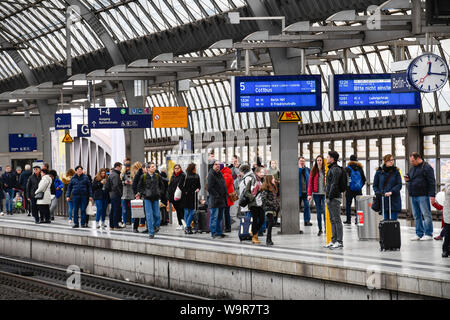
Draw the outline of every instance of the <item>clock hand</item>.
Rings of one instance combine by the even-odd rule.
[[[429,74],[428,74],[422,78],[420,78],[419,83],[423,83],[425,79],[425,78],[429,76]]]
[[[444,75],[447,73],[434,73],[430,72],[429,75]]]
[[[428,76],[431,72],[431,65],[432,65],[430,61],[428,63],[429,66],[428,71]]]

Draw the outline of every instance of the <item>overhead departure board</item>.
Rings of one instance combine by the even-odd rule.
[[[397,82],[396,82],[394,74],[345,74],[341,75],[335,75],[330,77],[330,110],[340,111],[353,110],[379,110],[402,109],[419,109],[421,105],[420,93],[412,89],[405,92],[398,92],[395,87]],[[394,83],[392,80],[394,76]]]
[[[320,75],[295,75],[292,76],[236,77],[232,78],[232,92],[233,110],[236,112],[247,112],[308,111],[321,110],[322,106],[321,99],[321,80]]]

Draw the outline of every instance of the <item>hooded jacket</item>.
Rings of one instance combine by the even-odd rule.
[[[319,170],[315,173],[314,177],[312,174],[310,174],[308,184],[307,195],[310,196],[314,193],[318,193],[319,191],[319,179],[320,175]],[[325,174],[324,172],[323,177],[324,181],[323,182],[324,188],[325,186]]]
[[[232,172],[230,168],[226,167],[224,167],[221,171],[222,175],[223,174],[227,189],[227,193],[228,195],[234,191],[233,182]],[[227,196],[227,200],[228,206],[229,207],[233,206],[234,202],[231,202],[229,196]]]
[[[245,191],[246,193],[246,188],[249,183],[251,184],[253,179],[255,178],[254,174],[251,170],[245,174],[240,180],[239,185],[239,198]],[[246,207],[241,207],[241,212],[246,212],[250,210],[247,205]]]
[[[364,186],[366,182],[366,178],[364,172],[363,167],[361,163],[357,161],[349,161],[346,168],[345,169],[348,177],[352,176],[351,175],[351,169],[359,171],[362,180],[363,186]],[[347,186],[346,195],[348,197],[353,197],[357,195],[362,195],[362,189],[358,191],[352,191],[349,186]]]
[[[337,199],[342,198],[342,195],[339,189],[339,180],[343,172],[342,167],[338,166],[336,162],[334,162],[329,165],[327,174],[326,179],[326,199]]]
[[[160,199],[162,194],[164,191],[164,187],[162,179],[155,171],[152,176],[148,173],[143,174],[140,179],[139,185],[138,186],[138,190],[140,194],[145,200],[156,201]]]
[[[43,199],[37,200],[36,204],[39,205],[50,205],[51,203],[51,186],[53,182],[51,177],[48,175],[44,175],[41,179],[38,185],[38,187],[34,193],[34,195],[35,195],[40,192],[44,192],[44,196]]]

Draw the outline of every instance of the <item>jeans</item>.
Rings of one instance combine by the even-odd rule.
[[[307,199],[307,195],[306,193],[302,193],[302,194],[299,198],[299,204],[301,208],[301,204],[303,200],[304,203],[304,222],[310,222],[310,209],[309,202]]]
[[[330,219],[332,230],[332,242],[335,243],[337,242],[342,244],[343,240],[343,227],[342,222],[340,216],[340,212],[341,202],[335,199],[327,199],[327,204],[329,211],[330,215]]]
[[[13,207],[14,194],[14,190],[10,188],[6,189],[5,188],[6,196],[6,204],[5,202],[6,209],[8,213],[12,213]]]
[[[353,200],[354,198],[355,200],[355,206],[356,204],[356,195],[354,196],[349,196],[347,192],[346,194],[346,214],[347,220],[345,221],[350,222],[351,220],[351,207]],[[355,213],[355,221],[357,220],[357,216]]]
[[[194,209],[190,209],[186,208],[184,210],[184,219],[186,223],[186,228],[190,229],[191,228],[191,224],[193,220],[194,213]]]
[[[225,209],[226,208],[211,208],[210,211],[210,227],[211,235],[213,236],[217,236],[222,234],[222,222]]]
[[[121,200],[122,208],[122,220],[123,224],[126,224],[129,216],[131,219],[131,200]]]
[[[68,210],[69,220],[73,220],[73,201],[69,201],[68,204]]]
[[[107,200],[106,199],[102,199],[100,200],[95,200],[96,208],[97,208],[96,217],[96,222],[98,223],[100,220],[101,219],[104,224],[106,217]]]
[[[230,211],[230,207],[228,206],[224,208],[225,227],[225,230],[231,230],[231,222]]]
[[[325,205],[324,203],[325,199],[325,195],[321,195],[317,194],[318,195],[313,195],[313,197],[315,204],[316,208],[317,216],[318,227],[321,232],[322,230],[322,216],[323,214],[325,218]]]
[[[110,228],[119,228],[118,223],[120,219],[121,215],[121,199],[119,198],[111,198],[111,208],[109,217],[110,223]]]
[[[433,236],[433,227],[431,209],[430,200],[428,196],[417,196],[415,197],[410,197],[412,206],[412,212],[415,220],[416,228],[416,235],[421,238],[424,234],[428,236]],[[422,220],[422,214],[425,219],[424,224]]]
[[[147,223],[147,227],[149,235],[154,235],[155,231],[155,228],[159,227],[160,223],[160,221],[159,200],[152,201],[150,200],[144,200],[145,211],[146,215]]]
[[[79,218],[78,214],[79,208],[81,211],[81,225],[84,225],[86,222],[86,210],[88,199],[88,197],[73,196],[73,211],[74,225],[79,226],[78,218]]]

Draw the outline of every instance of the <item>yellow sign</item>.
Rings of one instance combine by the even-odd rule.
[[[278,120],[278,122],[302,122],[301,116],[300,116],[298,112],[292,111],[288,111],[286,112],[282,112],[279,117]]]
[[[153,128],[187,128],[188,124],[188,112],[187,107],[153,107],[152,112],[153,110],[153,117],[152,122]]]
[[[62,141],[64,143],[73,143],[74,141],[72,137],[70,135],[68,131],[66,131],[65,135]]]

